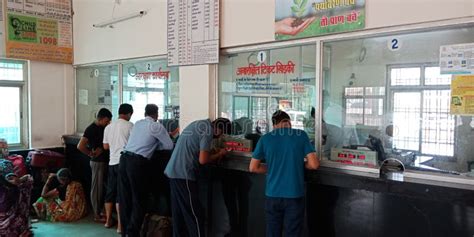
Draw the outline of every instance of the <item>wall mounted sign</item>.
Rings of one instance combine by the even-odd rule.
[[[275,0],[275,40],[282,40],[315,36],[319,35],[350,31],[365,28],[365,0]]]
[[[172,0],[168,0],[167,38],[168,50],[168,66],[177,66],[203,64],[218,63],[219,55],[219,0],[196,0],[190,1]]]
[[[464,76],[454,76],[451,86],[451,114],[460,115],[474,115],[474,76],[462,75]]]
[[[10,58],[18,58],[41,61],[46,61],[70,64],[73,64],[72,25],[72,5],[71,0],[46,0],[40,1],[18,0],[7,0],[6,8],[6,56]]]
[[[440,47],[440,66],[441,74],[474,74],[474,43],[470,43],[468,44],[446,45]]]

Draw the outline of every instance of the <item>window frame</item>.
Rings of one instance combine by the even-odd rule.
[[[29,86],[30,81],[29,72],[30,65],[28,60],[15,60],[3,58],[0,58],[0,62],[16,64],[21,64],[23,73],[23,80],[19,81],[9,80],[0,80],[0,87],[8,87],[19,88],[19,94],[20,126],[19,135],[20,139],[20,143],[9,143],[9,150],[13,150],[24,149],[29,148],[30,140],[30,133],[29,129],[30,125],[29,108],[30,93]]]
[[[356,126],[360,124],[347,124],[347,100],[350,99],[362,99],[363,104],[362,113],[362,122],[361,126],[372,128],[373,127],[377,127],[383,125],[383,120],[385,115],[387,111],[386,106],[387,94],[386,90],[388,89],[385,87],[379,87],[385,89],[384,94],[385,95],[367,95],[366,89],[369,88],[374,88],[374,86],[358,86],[352,87],[353,86],[348,86],[344,88],[343,102],[344,101],[343,107],[345,111],[343,115],[343,126],[347,127],[348,126]],[[382,124],[377,126],[378,125],[370,125],[366,124],[365,120],[366,118],[366,114],[365,109],[366,111],[365,103],[367,99],[382,99],[383,108],[382,109],[383,114],[381,115],[382,119]],[[347,88],[362,88],[364,94],[360,95],[351,95],[347,96],[345,92]]]
[[[386,66],[386,109],[383,113],[388,113],[393,112],[394,108],[394,93],[399,92],[420,92],[420,107],[419,118],[420,116],[419,129],[418,150],[414,152],[418,152],[422,155],[426,155],[436,157],[447,160],[453,159],[454,154],[450,156],[435,154],[428,154],[422,152],[423,137],[423,132],[422,125],[424,116],[423,105],[424,98],[423,91],[436,90],[450,90],[450,84],[436,85],[426,85],[426,68],[431,67],[440,67],[436,62],[427,62],[425,63],[403,64],[390,64]],[[391,86],[391,70],[399,68],[414,68],[416,67],[420,68],[420,85],[399,85]],[[457,125],[457,121],[458,120],[454,119],[454,127],[458,126]],[[454,149],[455,144],[454,138],[451,145],[453,146]],[[457,136],[456,135],[453,128],[453,137]]]

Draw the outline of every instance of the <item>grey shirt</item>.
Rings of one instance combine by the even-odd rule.
[[[174,179],[179,179],[196,180],[196,174],[199,167],[199,155],[200,151],[210,151],[210,147],[212,142],[213,136],[211,121],[209,119],[205,120],[198,120],[191,123],[184,129],[180,135],[170,160],[164,172],[167,177]]]

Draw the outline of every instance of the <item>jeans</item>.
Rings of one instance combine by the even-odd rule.
[[[266,219],[266,237],[281,237],[284,229],[285,237],[298,237],[302,236],[303,231],[304,215],[305,206],[304,202],[304,198],[279,198],[267,197],[265,205]]]

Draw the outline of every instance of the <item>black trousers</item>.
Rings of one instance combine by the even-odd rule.
[[[205,237],[205,228],[204,217],[201,204],[198,198],[198,187],[196,181],[192,181],[180,179],[170,179],[171,198],[173,233],[173,237],[181,237],[185,236],[194,237]]]
[[[122,227],[122,236],[135,237],[139,237],[142,224],[145,215],[147,198],[149,191],[149,185],[146,184],[149,182],[149,160],[143,157],[126,153],[120,157],[119,174],[119,191],[120,216]]]

